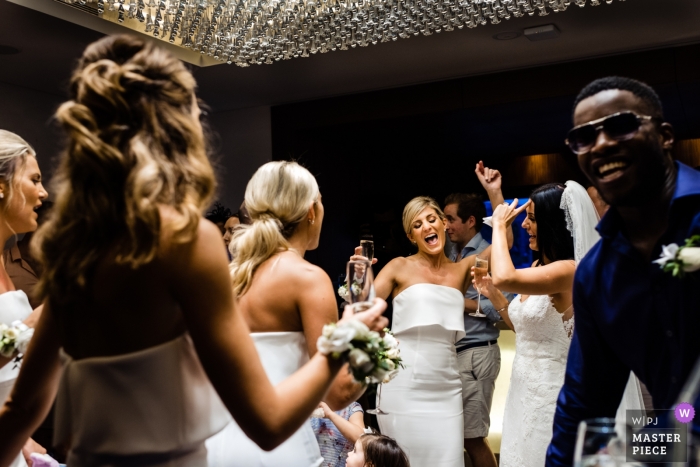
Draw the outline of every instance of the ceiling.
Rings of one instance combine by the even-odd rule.
[[[223,65],[195,69],[201,96],[217,111],[302,101],[480,74],[484,74],[668,46],[700,42],[700,3],[696,0],[615,0],[610,4],[581,8],[571,6],[566,12],[532,17],[516,18],[493,25],[423,36],[361,48],[334,52],[247,68]],[[0,0],[0,44],[20,48],[21,54],[0,56],[0,81],[56,95],[63,96],[71,68],[86,45],[103,35],[97,32],[6,1]],[[557,39],[533,42],[522,36],[512,40],[500,41],[493,39],[495,34],[553,23],[562,31]]]

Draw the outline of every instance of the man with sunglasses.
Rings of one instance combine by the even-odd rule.
[[[611,77],[594,81],[581,91],[574,105],[574,127],[568,134],[567,143],[578,158],[579,166],[611,208],[597,226],[602,238],[578,265],[574,283],[575,330],[568,359],[565,383],[559,397],[554,422],[553,439],[547,454],[547,467],[572,466],[577,427],[581,420],[599,417],[615,417],[631,369],[650,390],[656,410],[673,409],[680,391],[700,354],[700,295],[698,277],[674,278],[652,262],[659,257],[662,245],[673,243],[681,245],[694,234],[700,234],[700,173],[671,158],[674,139],[673,127],[664,121],[661,103],[655,92],[645,84],[627,78]]]

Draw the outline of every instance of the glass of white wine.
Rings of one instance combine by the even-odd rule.
[[[473,313],[469,313],[469,316],[480,318],[485,318],[488,316],[482,313],[480,309],[481,288],[480,285],[481,281],[488,273],[488,260],[476,257],[474,271],[475,287],[478,292],[477,306],[477,310]]]
[[[599,418],[582,421],[579,426],[574,454],[574,467],[616,467],[639,466],[635,463],[627,463],[625,446],[624,433],[619,433],[615,418]]]
[[[376,296],[374,287],[372,270],[370,261],[364,260],[353,260],[348,262],[347,269],[346,281],[348,301],[353,308],[355,313],[364,311],[371,307]]]

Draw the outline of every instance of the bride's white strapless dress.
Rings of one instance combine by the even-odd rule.
[[[324,462],[310,422],[306,423],[287,440],[272,451],[265,452],[246,436],[234,420],[226,428],[206,442],[208,453],[208,467],[318,467]],[[267,375],[273,385],[277,385],[299,369],[309,360],[307,343],[303,332],[268,332],[251,334]]]
[[[31,314],[32,310],[26,294],[22,291],[12,291],[0,294],[0,323],[8,325],[17,320],[24,321]],[[19,373],[19,367],[15,368],[15,364],[11,361],[0,368],[0,403],[4,403],[10,394]],[[22,455],[20,453],[9,467],[26,467],[27,465]]]
[[[75,360],[61,350],[61,358],[64,369],[56,401],[55,430],[55,442],[72,446],[66,462],[71,467],[113,467],[117,466],[162,467],[207,467],[205,440],[221,430],[230,420],[230,416],[203,370],[189,336],[185,334],[178,338],[154,347],[123,355]]]
[[[546,451],[552,437],[554,415],[558,396],[564,382],[570,337],[562,320],[562,315],[555,309],[548,295],[531,295],[523,302],[519,294],[509,306],[508,313],[516,332],[516,346],[509,389],[505,407],[500,454],[500,467],[541,467],[545,465]],[[626,409],[640,410],[644,408],[639,383],[635,375],[631,374],[618,414],[623,417]]]
[[[463,408],[461,394],[462,386],[458,371],[454,343],[464,336],[464,295],[456,288],[425,283],[410,286],[394,298],[392,331],[400,343],[401,355],[406,367],[389,383],[382,385],[380,404],[381,409],[388,413],[377,416],[382,433],[396,439],[408,456],[412,467],[463,467]]]

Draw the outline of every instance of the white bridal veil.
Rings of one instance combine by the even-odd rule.
[[[599,218],[592,201],[584,188],[575,181],[567,181],[565,190],[562,196],[560,207],[565,212],[567,227],[574,239],[574,250],[576,265],[580,262],[590,249],[601,238],[595,228],[598,223]],[[640,384],[634,373],[630,371],[630,376],[620,405],[615,418],[617,423],[616,430],[622,434],[626,424],[626,410],[644,410],[644,406]]]

